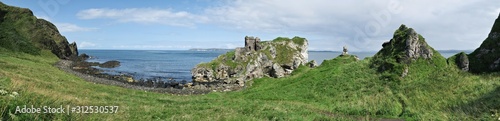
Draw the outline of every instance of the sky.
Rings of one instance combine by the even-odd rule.
[[[248,0],[149,0],[145,1],[101,0],[0,0],[6,4],[31,9],[36,16],[54,23],[69,42],[76,42],[80,49],[108,49],[131,50],[183,50],[193,48],[224,48],[231,49],[244,46],[244,36],[255,36],[265,40],[271,40],[277,37],[290,37],[298,36],[306,38],[309,42],[309,50],[322,50],[341,51],[343,46],[347,46],[350,51],[379,51],[382,47],[382,43],[391,39],[394,32],[401,24],[413,28],[426,39],[427,43],[437,50],[472,50],[478,47],[487,36],[495,20],[500,14],[500,0],[494,0],[393,0]]]

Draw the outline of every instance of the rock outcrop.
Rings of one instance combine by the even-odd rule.
[[[307,51],[308,43],[305,38],[295,37],[291,39],[279,37],[271,41],[262,41],[258,38],[249,37],[245,37],[245,47],[240,47],[236,49],[218,57],[210,62],[198,64],[195,68],[192,69],[192,76],[194,87],[199,87],[199,85],[215,90],[234,90],[245,86],[249,80],[256,78],[269,77],[279,78],[291,74],[292,71],[296,69],[301,65],[306,65],[308,58]]]
[[[371,66],[378,69],[379,72],[389,71],[401,77],[405,77],[409,72],[409,65],[420,60],[424,61],[423,66],[430,65],[429,67],[439,67],[446,66],[446,60],[436,51],[426,43],[424,38],[414,30],[405,26],[406,25],[401,25],[395,32],[393,38],[389,42],[385,42],[382,44],[383,48],[375,55],[371,61]]]
[[[70,45],[65,37],[60,34],[55,25],[47,21],[42,19],[38,19],[34,16],[32,11],[28,9],[10,6],[4,4],[0,2],[0,47],[2,47],[13,51],[17,51],[24,52],[32,54],[38,54],[41,49],[49,50],[58,57],[62,59],[67,59],[78,56],[78,51],[75,43]]]
[[[317,62],[315,60],[311,60],[311,61],[307,63],[307,66],[311,68],[314,68],[318,66]]]
[[[499,16],[495,21],[489,35],[477,49],[470,54],[469,53],[468,57],[470,61],[470,72],[476,73],[489,72],[496,72],[500,71],[500,14]]]
[[[112,61],[108,61],[98,65],[100,66],[98,67],[105,68],[112,68],[119,67],[120,66],[120,62],[115,60],[110,60]]]
[[[455,63],[456,63],[459,68],[464,71],[469,71],[469,63],[470,63],[468,58],[466,54],[462,52],[462,53],[459,54],[457,58]]]

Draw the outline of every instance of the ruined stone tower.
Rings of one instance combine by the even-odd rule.
[[[257,51],[261,49],[259,42],[260,44],[260,38],[256,37],[255,38],[251,36],[249,37],[250,36],[245,36],[245,49],[248,51]]]

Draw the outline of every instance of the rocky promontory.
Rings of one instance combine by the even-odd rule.
[[[415,64],[421,67],[427,66],[430,67],[442,67],[446,66],[446,62],[445,58],[441,56],[439,52],[435,51],[432,47],[427,44],[424,37],[417,33],[414,29],[406,27],[405,25],[401,25],[394,33],[393,38],[389,41],[382,44],[382,49],[376,53],[371,61],[371,66],[376,69],[380,72],[388,72],[397,75],[397,77],[390,77],[395,78],[404,77],[408,75],[411,65]]]
[[[491,72],[496,72],[500,71],[500,14],[499,16],[495,21],[489,35],[477,49],[470,54],[469,53],[468,57],[470,61],[470,71],[474,73]]]
[[[32,11],[28,9],[11,6],[6,5],[0,2],[0,47],[13,51],[19,52],[23,52],[33,54],[39,54],[41,50],[49,50],[58,57],[62,59],[68,59],[72,57],[76,57],[78,54],[78,50],[75,42],[70,44],[65,37],[60,34],[56,26],[48,21],[43,19],[39,19],[35,16],[34,16]]]
[[[219,56],[210,62],[198,64],[197,66],[192,69],[193,88],[209,89],[216,90],[235,90],[246,86],[249,80],[256,78],[267,77],[279,78],[290,74],[301,65],[305,65],[308,61],[308,55],[307,51],[308,47],[308,41],[304,38],[298,37],[290,38],[279,37],[271,41],[262,41],[257,37],[247,37],[245,39],[245,47],[236,48],[235,50]]]

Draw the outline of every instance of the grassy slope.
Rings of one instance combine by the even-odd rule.
[[[429,69],[426,73],[412,72],[420,67],[410,67],[409,77],[399,82],[379,80],[380,75],[374,70],[369,67],[369,60],[353,61],[353,57],[341,57],[323,62],[322,66],[312,69],[301,67],[290,77],[278,79],[263,78],[254,80],[253,86],[243,91],[220,93],[212,93],[205,95],[181,96],[146,92],[90,83],[68,74],[51,65],[59,59],[47,51],[43,51],[40,56],[11,52],[0,48],[0,87],[6,89],[10,92],[15,91],[20,93],[19,97],[0,96],[0,112],[3,118],[13,118],[18,120],[29,119],[88,119],[111,120],[149,120],[153,119],[200,120],[258,120],[281,119],[287,120],[350,119],[367,119],[367,117],[392,118],[399,118],[411,120],[442,119],[498,118],[500,116],[492,117],[491,112],[500,111],[500,87],[499,74],[475,75],[459,71],[454,67],[448,67],[444,69]],[[73,114],[69,115],[59,114],[54,115],[46,114],[9,114],[19,105],[50,106],[69,105],[116,105],[120,106],[119,114]]]

